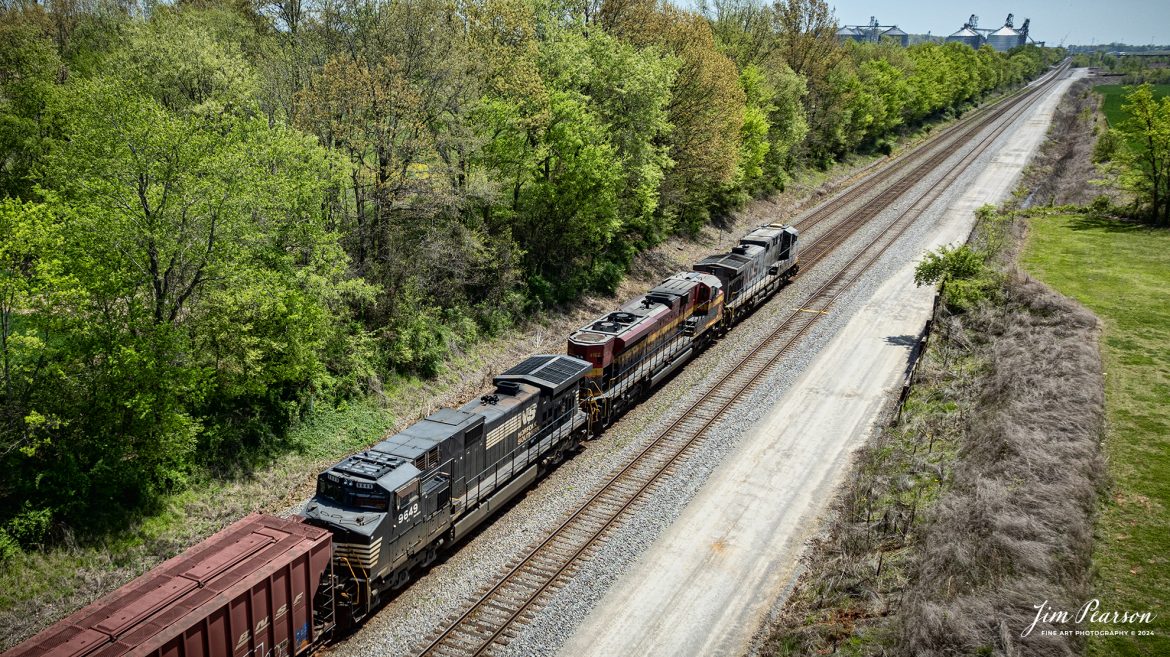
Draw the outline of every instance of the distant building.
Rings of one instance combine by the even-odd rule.
[[[975,49],[977,49],[983,45],[985,38],[982,31],[978,30],[978,16],[972,14],[961,29],[950,35],[945,38],[945,43],[956,42],[964,43]]]
[[[1014,14],[1008,14],[1003,26],[996,30],[978,28],[978,16],[972,15],[960,30],[946,37],[945,42],[959,42],[964,43],[976,49],[985,44],[1000,52],[1005,52],[1019,46],[1026,45],[1029,41],[1028,35],[1030,19],[1026,19],[1018,31],[1013,24]]]
[[[881,38],[888,38],[893,39],[899,43],[903,47],[908,47],[910,38],[909,34],[895,26],[893,26],[881,33]]]
[[[1001,52],[1005,52],[1019,46],[1024,44],[1020,33],[1010,26],[1006,25],[991,33],[987,38],[987,43],[994,49]]]
[[[864,37],[863,33],[859,31],[856,27],[842,26],[836,33],[838,40],[843,43],[850,41],[863,41]]]
[[[964,43],[976,49],[982,46],[984,42],[984,37],[978,32],[968,27],[964,27],[945,38],[945,42],[959,42]]]
[[[867,42],[879,42],[885,38],[891,38],[904,47],[909,45],[909,35],[895,25],[879,25],[875,17],[871,17],[869,24],[865,25],[844,25],[836,33],[838,40],[843,43],[848,41]]]

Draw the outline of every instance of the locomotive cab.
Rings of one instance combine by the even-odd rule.
[[[586,361],[591,365],[583,390],[584,402],[594,432],[600,430],[713,339],[715,331],[709,330],[721,321],[724,304],[723,283],[713,275],[696,272],[682,272],[669,277],[647,293],[628,302],[616,311],[598,318],[570,335],[567,348],[570,355]]]
[[[796,245],[799,234],[795,228],[781,223],[771,223],[759,227],[747,234],[740,241],[740,245],[754,245],[762,247],[766,250],[765,262],[769,269],[769,274],[774,275],[786,272],[796,263]]]
[[[450,524],[452,493],[460,489],[464,438],[482,436],[483,418],[445,408],[436,413],[362,452],[348,457],[319,476],[317,492],[303,513],[308,522],[334,531],[334,567],[345,585],[339,607],[353,623],[377,603],[380,593],[406,583],[410,568],[433,560],[441,538]]]

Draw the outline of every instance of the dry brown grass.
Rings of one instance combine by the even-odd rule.
[[[1099,321],[1086,309],[1014,271],[1024,224],[984,222],[972,237],[975,244],[997,253],[994,264],[1008,272],[999,306],[985,305],[965,315],[936,317],[936,333],[919,367],[914,388],[898,421],[875,435],[856,456],[854,472],[839,495],[822,535],[806,553],[803,573],[760,651],[766,655],[1074,655],[1084,653],[1081,638],[1040,635],[1041,625],[1025,640],[1020,636],[1045,600],[1056,608],[1075,609],[1089,597],[1093,515],[1106,478],[1099,445],[1103,429],[1103,377],[1098,349]],[[1099,176],[1090,159],[1099,123],[1098,100],[1087,83],[1077,83],[1058,108],[1048,140],[1024,177],[1032,204],[1087,203],[1104,191],[1089,182]]]
[[[899,421],[878,434],[858,453],[853,475],[835,502],[833,517],[806,557],[805,570],[763,649],[765,655],[1074,655],[1084,648],[1075,637],[1040,636],[1041,625],[1027,640],[1019,637],[1035,616],[1034,606],[1046,600],[1057,608],[1074,609],[1087,599],[1094,509],[1105,477],[1099,442],[1103,427],[1103,378],[1097,346],[1099,323],[1086,309],[1027,278],[1015,273],[1006,279],[1002,301],[962,315],[936,317],[936,333],[918,371],[915,388]],[[1003,251],[1013,253],[1014,240],[1008,239]]]
[[[1103,430],[1103,378],[1097,344],[1100,327],[1096,317],[1074,302],[1029,279],[1018,276],[1007,285],[1008,299],[1004,306],[983,308],[968,319],[964,331],[981,343],[974,347],[986,352],[987,371],[983,373],[973,412],[966,419],[963,439],[950,488],[929,513],[915,557],[914,575],[899,614],[900,642],[909,655],[1072,655],[1081,653],[1081,642],[1072,636],[1041,636],[1042,624],[1026,640],[1019,637],[1037,615],[1034,606],[1046,601],[1059,609],[1074,609],[1087,599],[1092,538],[1092,519],[1105,474],[1098,444]]]
[[[1102,175],[1091,160],[1097,136],[1108,127],[1100,109],[1101,97],[1092,91],[1094,80],[1080,80],[1073,85],[1054,113],[1047,140],[1029,166],[1026,188],[1031,190],[1031,205],[1045,205],[1088,204],[1098,195],[1104,194],[1119,200],[1118,193],[1105,186],[1094,184]]]

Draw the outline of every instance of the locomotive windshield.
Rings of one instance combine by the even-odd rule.
[[[377,511],[389,511],[389,495],[377,487],[367,488],[356,488],[346,485],[340,481],[335,481],[324,475],[318,478],[317,495],[339,505]]]

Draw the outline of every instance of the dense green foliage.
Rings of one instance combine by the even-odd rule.
[[[991,263],[992,259],[1000,251],[1004,237],[1006,216],[998,213],[993,205],[984,205],[976,211],[978,236],[977,240],[955,247],[945,245],[926,254],[915,270],[915,282],[918,286],[939,284],[943,300],[950,312],[957,313],[966,312],[988,300],[995,299],[1003,284],[1002,276]]]
[[[1146,83],[1136,87],[1113,85],[1103,85],[1095,88],[1104,96],[1102,107],[1111,127],[1100,136],[1094,150],[1094,160],[1112,166],[1118,174],[1118,183],[1134,194],[1135,203],[1131,214],[1159,226],[1170,226],[1170,85],[1153,85]]]
[[[51,540],[54,527],[95,528],[127,511],[141,510],[195,476],[231,474],[283,449],[286,428],[317,404],[334,404],[400,376],[434,374],[452,348],[498,332],[533,309],[616,288],[637,251],[722,218],[752,198],[780,188],[798,166],[824,166],[857,150],[887,152],[900,133],[963,111],[987,94],[1035,77],[1058,53],[1028,47],[1006,55],[957,45],[837,44],[833,16],[820,0],[782,0],[773,5],[730,0],[696,14],[650,0],[539,2],[528,0],[336,2],[193,0],[167,5],[98,1],[87,4],[6,2],[0,10],[0,325],[3,376],[0,409],[0,552]]]
[[[1076,67],[1093,67],[1105,74],[1123,76],[1119,81],[1125,84],[1158,83],[1170,82],[1170,55],[1145,55],[1139,56],[1111,54],[1118,52],[1139,52],[1150,47],[1134,46],[1115,44],[1119,46],[1105,51],[1083,52],[1072,55],[1072,65]],[[1158,48],[1163,54],[1167,49]]]

